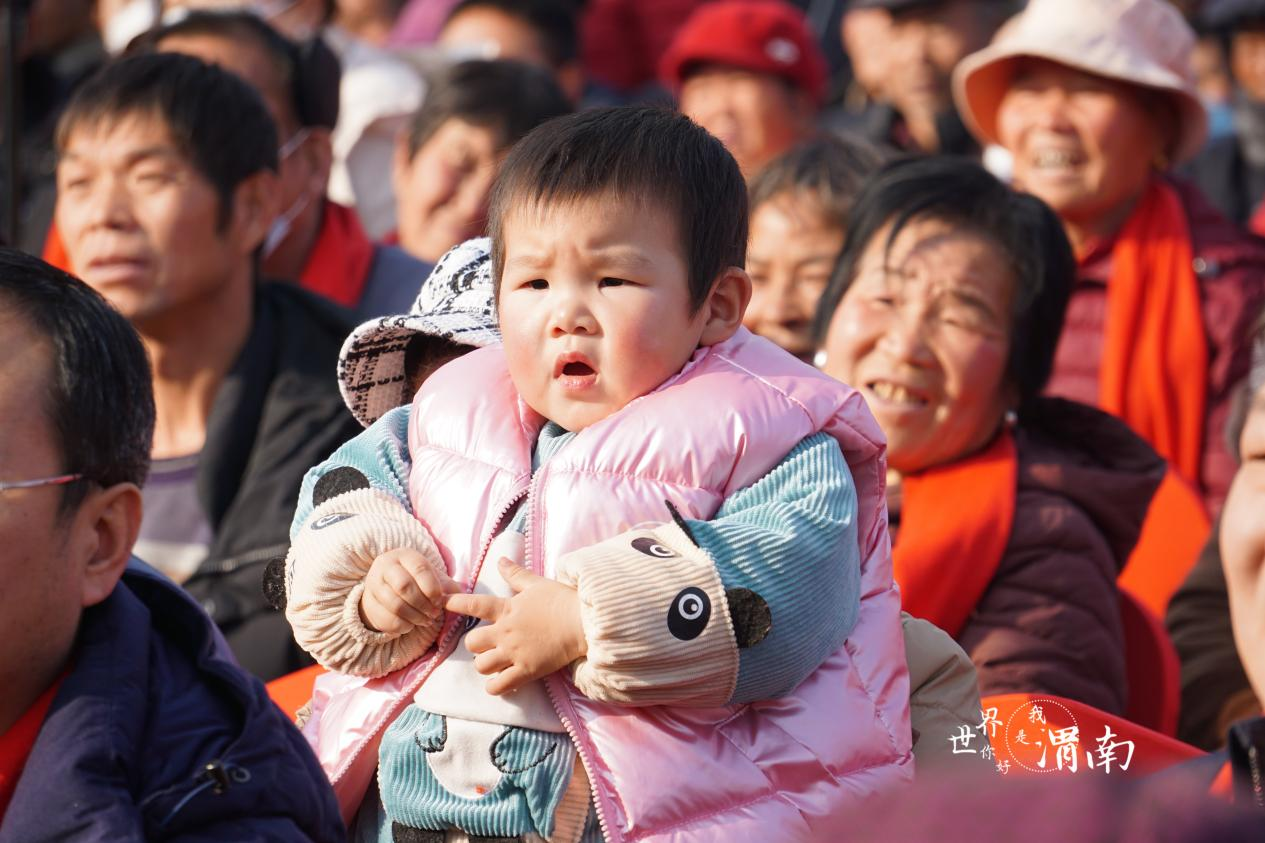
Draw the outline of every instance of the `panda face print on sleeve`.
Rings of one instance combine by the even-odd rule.
[[[770,631],[772,623],[771,612],[767,603],[760,595],[750,589],[735,588],[726,590],[725,595],[734,629],[737,646],[741,649],[753,646],[766,638]],[[699,637],[711,621],[713,610],[711,599],[703,588],[688,585],[676,593],[667,608],[666,621],[669,632],[678,640],[689,641]],[[631,540],[631,547],[641,554],[656,559],[682,558],[680,554],[651,536],[640,536]],[[695,539],[674,508],[673,518],[692,543]]]

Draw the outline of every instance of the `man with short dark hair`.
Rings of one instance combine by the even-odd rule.
[[[953,106],[950,83],[953,70],[963,57],[986,46],[1000,26],[1023,6],[1022,0],[849,0],[843,23],[845,35],[852,15],[883,13],[883,40],[872,48],[880,54],[884,71],[878,95],[882,103],[865,112],[858,125],[846,127],[860,132],[872,141],[905,150],[931,153],[976,154],[980,152]]]
[[[251,12],[196,12],[155,32],[150,41],[155,50],[188,54],[220,65],[242,77],[260,92],[277,126],[280,145],[279,175],[283,200],[280,215],[265,238],[262,270],[268,277],[298,281],[302,286],[353,310],[359,320],[403,312],[413,301],[429,268],[395,246],[372,244],[354,210],[325,198],[333,161],[331,134],[340,113],[338,59],[319,37],[302,44],[290,41]]]
[[[290,284],[259,283],[255,257],[276,214],[277,136],[267,109],[254,89],[229,72],[182,54],[147,54],[116,61],[81,87],[65,112],[58,133],[58,199],[56,218],[72,269],[123,313],[142,336],[152,361],[157,418],[138,554],[188,589],[220,625],[243,666],[268,679],[306,664],[282,617],[268,608],[260,587],[266,562],[287,552],[289,516],[304,470],[358,431],[339,396],[334,376],[338,351],[351,326],[341,310]]]
[[[358,320],[401,312],[411,303],[429,268],[395,246],[374,244],[367,235],[356,210],[327,199],[326,188],[334,161],[331,135],[340,114],[339,60],[319,37],[301,44],[288,39],[251,11],[195,11],[146,35],[135,48],[188,54],[224,67],[250,83],[260,94],[276,126],[278,137],[278,215],[269,229],[262,248],[262,271],[270,278],[292,281],[353,311]],[[67,264],[59,232],[54,228],[44,252],[45,259],[65,269]]]
[[[0,506],[0,638],[0,841],[7,843],[78,840],[340,840],[342,831],[331,791],[304,740],[267,697],[261,685],[236,666],[223,640],[201,610],[179,589],[130,556],[143,513],[140,487],[146,476],[155,412],[145,348],[128,322],[82,282],[22,253],[0,247]]]

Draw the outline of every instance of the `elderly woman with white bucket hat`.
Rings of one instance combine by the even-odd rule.
[[[1195,36],[1180,14],[1166,0],[1032,0],[1025,10],[1006,24],[990,46],[965,58],[954,73],[955,98],[967,124],[983,142],[1002,146],[1013,155],[1015,185],[1045,200],[1060,216],[1077,255],[1079,271],[1048,391],[1099,406],[1123,418],[1167,459],[1178,474],[1199,492],[1209,513],[1219,509],[1236,466],[1222,434],[1233,398],[1250,367],[1249,331],[1265,300],[1265,248],[1216,213],[1195,189],[1170,177],[1169,168],[1193,156],[1205,142],[1207,118],[1195,88],[1191,59]]]

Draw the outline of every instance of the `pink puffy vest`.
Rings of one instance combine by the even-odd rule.
[[[728,496],[762,478],[804,437],[823,430],[837,438],[855,479],[862,555],[861,608],[858,623],[846,643],[787,698],[718,708],[618,707],[587,700],[558,673],[545,679],[549,693],[589,772],[606,840],[829,840],[844,829],[844,815],[863,799],[913,779],[908,680],[886,522],[884,438],[858,393],[817,372],[744,329],[727,342],[699,350],[680,373],[618,413],[586,429],[532,477],[531,450],[544,420],[521,402],[510,380],[500,347],[471,352],[432,375],[414,401],[409,441],[413,465],[409,488],[415,513],[432,533],[454,577],[471,589],[501,517],[525,496],[528,508],[527,561],[537,571],[551,577],[559,555],[616,535],[638,523],[667,521],[667,499],[688,518],[709,519]],[[380,735],[456,642],[458,622],[450,617],[434,655],[376,681],[327,673],[317,681],[312,715],[304,730],[337,792],[346,819],[355,812],[375,771]]]

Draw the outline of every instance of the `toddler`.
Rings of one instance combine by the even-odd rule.
[[[859,396],[740,327],[751,284],[743,269],[747,194],[736,164],[720,143],[684,117],[655,109],[605,109],[552,121],[529,134],[508,156],[490,203],[491,265],[503,345],[473,350],[429,376],[408,408],[391,410],[307,477],[295,521],[287,572],[288,614],[299,642],[333,672],[319,680],[305,729],[360,835],[382,840],[505,839],[809,839],[831,835],[846,807],[913,772],[898,597],[892,585],[882,497],[883,440]]]

